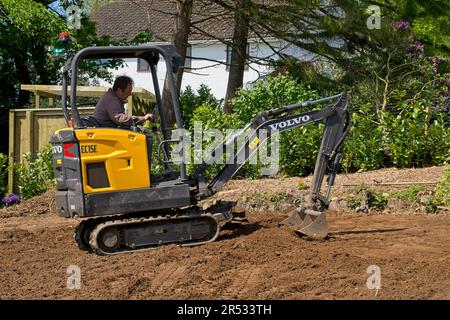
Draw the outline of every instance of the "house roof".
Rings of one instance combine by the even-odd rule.
[[[96,23],[97,29],[97,33],[100,37],[105,35],[109,36],[114,40],[131,40],[141,31],[147,28],[153,32],[153,41],[165,41],[170,42],[175,28],[176,0],[116,0],[98,9],[90,18]],[[232,38],[233,30],[233,17],[218,5],[213,4],[209,1],[195,0],[192,15],[192,25],[189,40],[207,40],[215,38],[228,39]]]

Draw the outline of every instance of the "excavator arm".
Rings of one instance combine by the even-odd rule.
[[[201,163],[194,174],[193,179],[198,187],[197,199],[209,197],[220,190],[255,153],[265,140],[276,134],[305,125],[325,121],[325,125],[321,143],[317,158],[309,194],[304,204],[299,208],[287,219],[281,224],[296,226],[298,233],[318,238],[325,238],[328,232],[325,216],[331,190],[342,156],[343,143],[348,133],[350,126],[346,92],[337,95],[313,101],[302,102],[276,109],[263,112],[256,117],[243,129],[217,146],[210,156]],[[235,154],[230,155],[221,171],[206,185],[203,175],[209,164],[219,157],[244,136],[245,140]],[[332,100],[337,101],[333,104],[320,109],[297,114],[293,114],[296,110]],[[328,186],[324,196],[320,192],[324,177],[328,173],[327,182]]]

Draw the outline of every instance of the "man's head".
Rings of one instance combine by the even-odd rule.
[[[113,90],[118,97],[123,100],[126,100],[131,94],[133,87],[133,81],[130,77],[126,76],[120,76],[115,79],[113,86]]]

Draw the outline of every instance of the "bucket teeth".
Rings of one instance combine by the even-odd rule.
[[[300,235],[305,235],[311,238],[318,239],[322,239],[327,237],[328,233],[328,227],[326,219],[326,212],[322,212],[303,208],[299,208],[286,219],[279,224],[291,226],[296,228],[295,232]]]

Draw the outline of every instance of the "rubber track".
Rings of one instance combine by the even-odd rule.
[[[97,254],[104,255],[108,255],[122,253],[143,251],[155,248],[155,246],[126,250],[122,250],[115,252],[106,252],[97,246],[97,242],[96,240],[101,230],[102,230],[108,227],[139,223],[145,223],[151,221],[159,222],[164,221],[170,224],[170,220],[184,220],[200,218],[203,216],[207,216],[216,221],[217,225],[217,230],[214,236],[210,239],[206,241],[202,241],[189,243],[181,243],[181,245],[188,246],[192,246],[199,245],[207,243],[212,242],[216,239],[218,235],[220,230],[220,226],[216,219],[210,214],[205,213],[203,214],[185,214],[165,215],[146,217],[137,217],[124,219],[120,219],[112,217],[111,216],[112,220],[100,221],[96,219],[99,223],[94,227],[90,233],[89,250]]]

